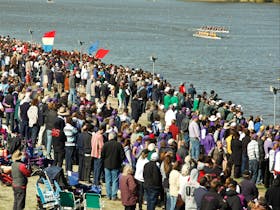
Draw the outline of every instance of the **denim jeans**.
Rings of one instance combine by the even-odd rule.
[[[76,103],[77,101],[77,93],[75,88],[70,88],[68,98],[68,102],[72,104]]]
[[[184,135],[184,139],[187,146],[188,145],[189,147],[189,142],[190,140],[189,135],[186,131],[183,135]]]
[[[252,175],[252,180],[255,184],[256,183],[258,172],[258,167],[259,165],[257,160],[255,159],[253,160],[249,160],[249,170],[251,171]]]
[[[47,140],[46,147],[47,155],[49,155],[50,157],[51,153],[52,141],[51,131],[52,132],[51,130],[46,130],[47,134],[46,132],[47,136]]]
[[[171,197],[169,192],[166,192],[166,205],[165,203],[166,207],[166,210],[169,209],[171,209]]]
[[[177,198],[177,196],[170,196],[170,210],[175,210]]]
[[[20,133],[23,138],[28,139],[29,139],[29,128],[28,121],[22,120],[20,124],[21,124],[20,127]]]
[[[191,149],[191,156],[193,159],[198,160],[200,151],[200,143],[198,139],[190,137]]]
[[[147,196],[147,210],[155,210],[159,194],[160,194],[160,189],[156,189],[152,188],[148,187],[150,188],[145,188]]]
[[[117,193],[119,185],[119,170],[117,169],[111,169],[105,168],[105,175],[106,189],[106,193],[108,198],[116,199],[117,197]]]
[[[9,129],[9,125],[11,125],[10,129],[12,133],[14,130],[14,112],[6,112],[6,124]]]
[[[102,159],[100,158],[93,158],[93,169],[94,181],[94,185],[100,185],[100,181],[102,166]]]
[[[241,169],[241,173],[242,175],[244,171],[247,170],[248,170],[248,158],[247,154],[242,154],[242,164]]]
[[[139,210],[142,210],[143,199],[146,199],[144,188],[144,182],[142,182],[138,180],[137,181],[138,197]]]
[[[36,142],[38,134],[38,126],[37,125],[33,125],[33,127],[29,128],[31,133],[31,137],[33,146],[34,148],[36,146]]]
[[[65,159],[66,164],[65,165],[66,169],[66,173],[68,171],[72,171],[72,159],[74,154],[75,148],[75,146],[65,146],[65,152],[66,150]]]

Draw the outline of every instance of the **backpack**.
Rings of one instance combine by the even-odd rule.
[[[159,136],[160,132],[159,127],[159,123],[161,122],[153,122],[152,125],[152,129],[153,133],[157,136]]]

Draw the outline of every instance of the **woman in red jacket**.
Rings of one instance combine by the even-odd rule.
[[[137,197],[137,186],[133,176],[133,170],[131,166],[129,165],[125,165],[123,171],[123,172],[120,177],[120,187],[122,204],[124,205],[125,209],[126,210],[134,210],[136,209]]]

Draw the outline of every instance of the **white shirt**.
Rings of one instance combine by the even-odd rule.
[[[275,158],[274,171],[275,171],[279,173],[280,173],[280,152],[279,150],[276,154]]]
[[[174,111],[170,109],[165,113],[165,118],[166,126],[170,126],[172,124],[172,120],[176,120],[176,115]]]
[[[143,160],[141,156],[137,161],[136,165],[136,169],[135,174],[134,176],[136,180],[143,182],[144,182],[143,172],[144,168],[144,165],[150,161],[146,158],[144,159]]]

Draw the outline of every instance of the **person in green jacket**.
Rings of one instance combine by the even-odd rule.
[[[165,89],[165,93],[166,95],[164,97],[164,107],[167,111],[168,108],[171,104],[171,99],[170,90],[168,87]]]

